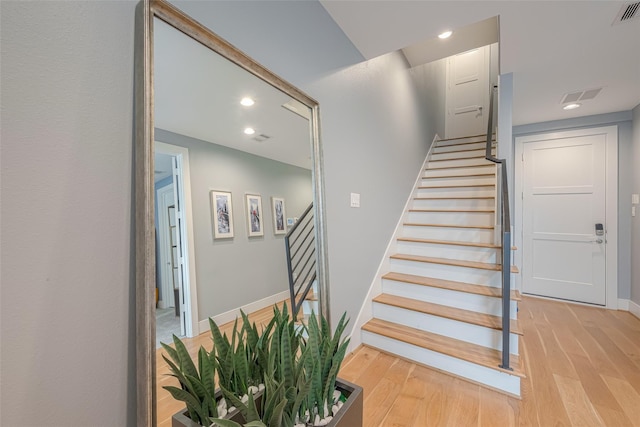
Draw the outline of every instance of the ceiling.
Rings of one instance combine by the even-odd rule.
[[[311,153],[309,121],[299,114],[309,113],[309,109],[275,88],[163,22],[156,19],[154,25],[154,86],[155,126],[161,129],[307,169],[311,168]],[[155,168],[157,179],[167,175],[162,168],[171,165],[159,158]],[[251,97],[256,103],[248,108],[239,103],[243,97]],[[248,127],[255,129],[255,135],[246,135],[243,131]],[[284,107],[293,103],[299,112],[295,113]]]
[[[514,97],[513,124],[518,125],[629,110],[640,104],[640,12],[633,20],[612,25],[622,6],[630,3],[615,1],[360,1],[320,0],[323,6],[366,59],[374,57],[431,40],[445,30],[461,28],[498,15],[500,20],[500,59],[501,73],[514,73]],[[565,93],[603,87],[595,99],[582,102],[582,108],[568,111],[563,110],[561,102]]]

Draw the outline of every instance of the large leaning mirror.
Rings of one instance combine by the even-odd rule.
[[[300,303],[304,293],[312,293],[319,298],[319,310],[329,319],[326,241],[324,232],[322,162],[318,122],[318,103],[256,62],[165,1],[145,1],[139,5],[136,62],[136,218],[137,276],[136,281],[138,426],[152,426],[164,420],[158,419],[158,391],[164,380],[157,376],[160,341],[170,344],[173,334],[190,338],[208,331],[208,317],[222,323],[233,320],[241,309],[249,312],[283,301]]]

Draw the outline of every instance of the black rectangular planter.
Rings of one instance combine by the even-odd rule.
[[[341,379],[337,379],[335,387],[349,397],[346,400],[338,413],[326,427],[362,427],[363,423],[363,391],[361,387]],[[172,416],[172,427],[203,427],[192,421],[185,410],[182,410]],[[244,418],[238,410],[226,417],[241,424],[245,422]],[[216,394],[216,399],[221,397],[220,390]]]

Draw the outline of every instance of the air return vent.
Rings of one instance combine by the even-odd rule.
[[[261,142],[266,141],[266,140],[271,138],[270,136],[263,134],[262,134],[255,136],[253,139],[256,141]]]
[[[573,103],[580,101],[590,100],[596,97],[600,92],[603,88],[596,88],[594,89],[590,89],[582,91],[573,92],[565,94],[561,102],[562,104]]]
[[[640,16],[640,2],[636,2],[634,3],[627,3],[622,6],[618,14],[612,24],[613,25],[629,22],[633,20],[637,20]]]

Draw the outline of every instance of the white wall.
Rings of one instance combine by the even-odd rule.
[[[529,134],[541,133],[550,131],[576,129],[613,125],[618,126],[618,255],[618,299],[629,299],[631,292],[631,265],[633,260],[631,246],[631,181],[634,174],[634,164],[632,160],[632,115],[630,111],[582,117],[564,120],[516,126],[513,129],[513,137]],[[637,251],[634,256],[638,257]]]
[[[134,2],[0,2],[0,6],[2,50],[1,67],[1,186],[1,378],[2,410],[0,424],[4,426],[135,426],[135,324],[132,191],[133,76]]]
[[[2,189],[1,358],[2,425],[135,426],[135,344],[133,219],[133,80],[134,2],[1,2],[2,69],[1,178]],[[183,4],[185,10],[276,72],[320,100],[327,186],[327,207],[333,311],[335,317],[345,310],[355,319],[432,136],[421,131],[421,120],[404,59],[395,53],[353,67],[362,57],[317,2],[191,2]],[[362,209],[348,208],[349,191],[362,193]]]
[[[634,260],[631,264],[632,269],[631,274],[631,300],[640,306],[640,261],[640,231],[640,205],[636,205],[636,216],[632,218],[631,241],[631,260]],[[633,109],[632,151],[631,160],[632,173],[631,192],[636,194],[640,194],[640,104]]]

